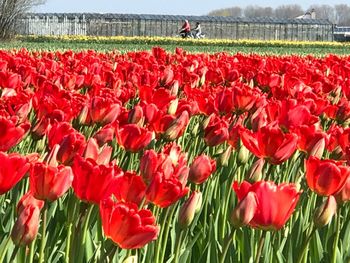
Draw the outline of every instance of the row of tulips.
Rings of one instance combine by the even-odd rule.
[[[127,53],[59,52],[0,51],[0,223],[0,262],[119,262],[249,262],[343,262],[349,259],[349,209],[346,203],[350,198],[350,129],[348,125],[350,118],[350,58],[331,55],[324,58],[289,56],[285,57],[218,53],[214,54],[189,54],[179,48],[171,54],[157,47],[149,51]]]

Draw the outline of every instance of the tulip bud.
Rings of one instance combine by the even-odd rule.
[[[180,209],[179,214],[179,219],[178,217],[180,227],[183,229],[189,226],[193,220],[194,219],[194,215],[199,211],[202,204],[202,193],[197,191],[194,191],[189,198],[182,206]]]
[[[310,152],[310,156],[314,156],[320,159],[321,159],[325,148],[325,138],[323,138],[319,140],[313,147]]]
[[[195,135],[196,137],[199,129],[199,124],[197,121],[196,123],[192,129],[191,131],[191,135],[195,137]]]
[[[257,203],[256,199],[255,194],[254,192],[249,192],[243,200],[241,200],[233,211],[231,215],[231,221],[233,225],[237,228],[248,225],[253,218],[255,214],[257,207]]]
[[[320,228],[329,224],[336,212],[337,206],[336,200],[334,196],[330,195],[325,202],[323,202],[321,206],[316,209],[314,216],[314,223],[316,227]]]
[[[249,170],[247,176],[247,181],[252,182],[250,183],[256,182],[261,180],[262,176],[262,170],[264,166],[265,162],[265,160],[261,158],[262,159],[259,159],[255,162],[253,164]]]
[[[82,109],[79,115],[78,116],[78,122],[79,124],[88,125],[90,122],[91,121],[89,113],[89,108],[86,104]]]
[[[178,80],[175,80],[173,83],[172,88],[171,86],[170,94],[173,96],[177,96],[179,88],[179,84]]]
[[[128,122],[134,124],[138,124],[136,125],[142,126],[142,125],[144,121],[144,117],[143,110],[141,106],[136,105],[128,114]]]
[[[178,138],[178,137],[182,135],[189,121],[189,115],[187,111],[183,111],[181,115],[176,119],[175,119],[165,132],[165,137],[170,140],[174,140]]]
[[[171,101],[168,109],[168,114],[173,115],[175,115],[176,112],[178,107],[178,101],[179,103],[178,99],[175,99]]]
[[[16,245],[21,245],[25,246],[29,244],[35,239],[38,232],[40,215],[40,208],[34,205],[28,205],[22,210],[13,227],[11,234],[11,238]]]
[[[238,160],[240,163],[241,164],[246,164],[248,162],[250,153],[248,149],[242,144],[239,150],[238,155]]]
[[[228,146],[226,150],[222,153],[221,154],[219,158],[219,160],[218,160],[220,165],[223,166],[227,167],[228,165],[229,160],[232,152],[232,146]]]
[[[126,258],[123,262],[124,263],[137,263],[138,261],[138,259],[136,255],[132,256],[130,256]]]
[[[106,125],[96,133],[93,137],[94,138],[95,138],[99,146],[102,147],[104,144],[112,141],[114,136],[115,130],[111,125]]]
[[[196,157],[192,164],[191,163],[189,174],[189,180],[194,183],[197,184],[201,184],[205,182],[208,178],[216,169],[216,164],[215,160],[213,160],[208,156],[203,154],[201,155]]]
[[[212,114],[208,116],[202,123],[202,129],[206,129],[209,124],[211,119],[214,115],[215,114]]]

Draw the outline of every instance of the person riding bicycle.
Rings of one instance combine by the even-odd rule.
[[[198,22],[196,22],[196,26],[193,30],[195,34],[194,35],[195,38],[200,38],[201,34],[202,34],[201,27],[200,23]]]
[[[191,30],[190,25],[188,21],[189,20],[185,20],[183,25],[179,33],[183,38],[188,37],[190,33]]]

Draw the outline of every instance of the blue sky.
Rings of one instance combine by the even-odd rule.
[[[303,0],[286,1],[278,0],[263,1],[259,0],[245,0],[242,4],[242,1],[222,0],[47,0],[46,4],[34,9],[35,12],[85,12],[108,13],[159,14],[188,15],[204,15],[213,10],[227,7],[238,6],[244,7],[248,5],[255,5],[276,7],[280,5],[293,4],[297,4],[301,5],[303,9],[307,9],[311,4],[327,4],[332,6],[336,4],[350,4],[350,0],[338,0],[334,1],[330,0],[307,1]]]

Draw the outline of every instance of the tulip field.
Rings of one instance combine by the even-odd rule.
[[[0,50],[0,262],[41,263],[75,262],[166,263],[207,263],[260,262],[265,263],[350,262],[350,89],[350,57],[331,54],[322,57],[291,55],[266,55],[235,53],[191,53],[179,47],[171,52],[154,45],[149,51],[111,52],[83,51],[37,51],[24,49]]]

